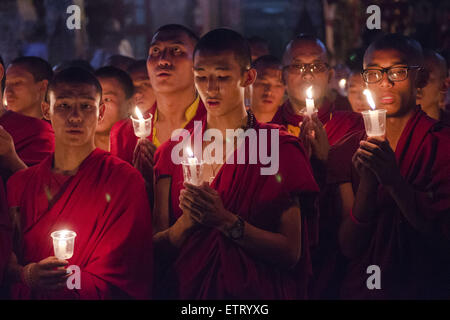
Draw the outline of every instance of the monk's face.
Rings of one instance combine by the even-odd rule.
[[[446,71],[439,70],[439,66],[431,61],[425,61],[425,68],[428,73],[428,80],[426,85],[422,88],[417,89],[416,103],[421,105],[422,108],[426,111],[435,109],[439,108],[440,102],[444,99],[445,93],[445,76],[442,75]]]
[[[183,32],[175,31],[158,32],[153,38],[149,50],[147,62],[148,75],[152,86],[155,92],[168,93],[174,93],[189,89],[193,86],[192,59],[193,51],[195,46],[194,41],[190,39],[188,35]]]
[[[12,110],[16,112],[26,114],[33,113],[34,108],[40,110],[41,103],[47,86],[48,80],[36,81],[31,73],[23,66],[19,64],[20,65],[13,65],[9,66],[6,72],[5,95],[8,109]]]
[[[99,123],[96,130],[97,133],[109,134],[113,125],[120,120],[125,118],[127,114],[131,101],[127,98],[124,90],[121,84],[117,79],[113,78],[98,78],[102,88],[102,101],[105,106],[105,110],[103,119]]]
[[[92,85],[84,84],[69,84],[61,83],[49,92],[49,104],[43,104],[43,110],[45,117],[49,119],[55,132],[55,137],[56,147],[62,145],[68,147],[76,147],[93,145],[95,132],[98,122],[103,116],[105,106],[101,105],[100,94],[96,92],[96,88]]]
[[[195,85],[206,108],[209,114],[216,116],[223,116],[244,107],[244,89],[253,83],[257,72],[253,69],[244,72],[232,52],[226,52],[218,54],[214,54],[198,50],[194,58],[194,75]]]
[[[150,80],[148,76],[147,69],[143,70],[140,70],[130,73],[130,77],[132,78],[135,92],[134,90],[133,102],[132,106],[138,106],[142,111],[146,111],[150,109],[153,105],[155,101],[155,97],[153,88],[152,88]]]
[[[375,83],[367,84],[367,88],[371,91],[377,109],[387,109],[387,117],[393,117],[402,116],[415,107],[416,93],[416,87],[415,83],[417,75],[417,69],[410,69],[405,80],[393,82],[389,80],[386,73],[383,74],[383,78],[379,82]],[[390,49],[384,50],[375,50],[366,54],[364,61],[364,69],[371,68],[375,69],[380,68],[387,68],[395,66],[408,66],[408,61],[406,56],[397,50]]]
[[[349,76],[348,80],[348,99],[351,105],[353,111],[360,113],[363,111],[370,109],[365,96],[363,92],[366,87],[360,73],[354,73]]]
[[[326,93],[329,81],[331,80],[332,72],[328,67],[326,50],[316,42],[307,40],[298,40],[292,42],[288,47],[283,60],[284,68],[284,76],[287,93],[292,103],[299,105],[305,105],[306,91],[310,86],[313,86],[313,97],[316,103],[321,103]],[[313,64],[316,68],[312,68]],[[304,69],[300,68],[304,65]],[[311,69],[316,70],[311,72]]]
[[[259,68],[257,71],[257,77],[253,85],[252,105],[252,109],[258,110],[262,112],[272,112],[277,110],[282,103],[285,88],[282,77],[282,72],[280,69],[272,68]]]

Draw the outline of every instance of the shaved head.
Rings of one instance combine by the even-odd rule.
[[[296,56],[296,52],[300,51],[306,55],[320,55],[324,62],[328,62],[328,57],[327,50],[323,42],[319,39],[310,35],[300,34],[294,39],[290,41],[286,47],[282,60],[284,65],[289,64],[292,59]]]

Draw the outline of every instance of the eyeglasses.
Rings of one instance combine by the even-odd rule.
[[[366,83],[376,83],[382,80],[384,73],[387,73],[387,76],[390,81],[396,82],[405,80],[408,76],[408,70],[413,69],[421,69],[421,66],[393,66],[395,67],[383,68],[378,69],[372,68],[366,69],[361,72],[363,79]]]
[[[312,73],[322,73],[328,70],[330,66],[326,63],[313,63],[309,64],[305,63],[303,64],[299,63],[297,64],[293,64],[285,66],[284,69],[288,69],[291,73],[297,74],[301,74],[306,72],[307,71],[311,72]]]

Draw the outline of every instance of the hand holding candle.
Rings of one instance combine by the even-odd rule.
[[[137,116],[137,119],[132,116],[130,116],[130,117],[132,121],[134,130],[136,136],[140,138],[145,138],[149,136],[150,136],[152,128],[152,116],[153,115],[149,114],[149,118],[145,119],[144,118],[139,108],[135,106],[135,112]]]
[[[370,91],[366,88],[363,92],[366,97],[369,104],[372,110],[363,111],[362,113],[364,120],[365,127],[367,136],[369,137],[376,136],[382,136],[385,134],[386,114],[386,110],[383,109],[375,110],[376,107]]]

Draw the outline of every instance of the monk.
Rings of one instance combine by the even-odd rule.
[[[38,163],[54,151],[54,133],[52,127],[48,122],[29,116],[5,109],[2,103],[0,103],[0,175],[5,183],[10,176],[15,172],[19,170]],[[0,56],[0,81],[4,86],[4,65]],[[24,69],[19,66],[12,66],[12,71]],[[0,93],[1,100],[3,103],[3,95]],[[23,71],[24,74],[28,73]]]
[[[252,64],[257,72],[257,77],[254,84],[253,83],[252,102],[251,109],[257,120],[264,123],[271,121],[283,101],[285,91],[285,87],[282,76],[282,63],[274,56],[267,55],[257,58]]]
[[[156,181],[155,226],[154,242],[159,251],[154,257],[173,257],[159,277],[159,289],[163,297],[187,299],[294,299],[306,297],[307,280],[311,271],[309,248],[316,233],[312,224],[316,216],[314,201],[318,190],[305,152],[299,140],[277,126],[259,123],[251,113],[245,110],[243,89],[254,82],[257,73],[251,67],[251,58],[248,43],[240,34],[228,29],[216,29],[203,36],[199,41],[194,52],[194,76],[196,87],[207,108],[207,118],[197,125],[191,133],[213,129],[224,137],[227,129],[245,128],[245,135],[254,132],[261,147],[279,155],[279,166],[272,173],[262,174],[263,164],[258,160],[254,165],[249,162],[251,146],[259,145],[257,140],[245,139],[236,145],[234,137],[228,140],[229,152],[214,151],[213,159],[207,155],[203,173],[203,185],[194,185],[183,181],[182,165],[175,163],[171,155],[174,147],[178,146],[178,138],[167,142],[156,151],[155,177]],[[245,149],[244,163],[236,164],[224,160],[235,159]],[[227,140],[218,138],[214,142],[219,148],[227,145]],[[260,132],[269,132],[268,140],[259,141]],[[204,141],[202,147],[204,153],[207,146],[212,146]],[[275,134],[275,143],[267,143],[272,139]]]
[[[138,60],[127,69],[128,73],[133,81],[134,89],[133,102],[129,111],[129,114],[134,114],[133,108],[137,106],[141,110],[149,110],[153,106],[156,101],[154,91],[151,84],[147,71],[147,65],[146,60]]]
[[[259,57],[267,55],[270,55],[269,44],[267,40],[258,36],[252,36],[247,39],[250,46],[252,62],[259,58]]]
[[[371,108],[370,107],[364,94],[363,93],[364,89],[366,89],[366,86],[362,78],[360,71],[353,70],[350,74],[347,81],[348,92],[347,96],[353,112],[360,113]]]
[[[373,42],[365,52],[363,78],[373,95],[377,108],[387,109],[386,134],[382,137],[365,137],[365,133],[356,133],[348,137],[330,153],[330,159],[336,157],[340,159],[340,166],[330,167],[330,175],[339,186],[339,201],[343,218],[339,234],[340,245],[343,253],[351,260],[341,290],[341,297],[348,299],[449,299],[450,247],[450,156],[448,149],[450,142],[450,129],[441,123],[428,117],[416,104],[417,87],[425,85],[426,78],[421,68],[423,64],[422,48],[415,40],[401,35],[389,34]]]
[[[319,119],[326,131],[329,144],[332,145],[345,135],[346,133],[359,130],[363,128],[363,121],[361,115],[346,111],[336,111],[336,109],[340,109],[325,98],[328,85],[333,75],[333,71],[329,68],[327,53],[325,46],[319,39],[307,35],[301,34],[289,43],[286,48],[283,56],[284,74],[288,99],[279,109],[273,118],[272,122],[277,124],[284,125],[292,135],[299,136],[300,132],[299,122],[303,122],[303,116],[299,114],[305,107],[306,103],[306,90],[312,86],[312,91],[315,106],[318,110],[317,115]]]
[[[13,299],[148,299],[151,293],[152,265],[151,213],[147,199],[144,182],[138,171],[125,162],[95,147],[94,142],[95,129],[104,112],[100,84],[93,74],[81,68],[68,68],[57,74],[49,85],[49,103],[44,104],[43,113],[51,122],[55,130],[55,152],[38,165],[18,172],[8,180],[8,202],[14,228],[19,235],[19,240],[14,244],[16,249],[10,260],[7,279],[11,282],[11,295]],[[68,229],[76,232],[74,252],[69,264],[77,266],[81,287],[70,289],[66,282],[71,275],[66,272],[69,261],[55,257],[50,235],[54,230]]]
[[[450,124],[450,113],[442,108],[441,107],[445,98],[445,94],[447,90],[446,80],[447,74],[447,65],[445,59],[439,54],[429,49],[424,50],[424,67],[428,75],[427,84],[422,88],[418,88],[417,99],[416,98],[417,103],[427,115],[436,120],[441,120]]]
[[[143,174],[147,181],[152,180],[146,169],[153,165],[153,156],[157,147],[170,138],[173,130],[180,128],[190,129],[193,125],[193,121],[201,119],[205,113],[205,109],[195,89],[192,68],[192,54],[198,38],[191,30],[181,25],[171,24],[160,27],[155,33],[151,41],[147,62],[148,75],[157,101],[151,108],[140,110],[145,118],[152,114],[153,132],[147,139],[140,139],[137,145],[138,139],[135,135],[131,120],[127,119],[118,122],[111,131],[111,153],[126,161],[135,165]],[[138,152],[141,146],[145,148],[146,152]],[[140,154],[142,156],[137,159],[136,154]],[[137,117],[133,109],[133,117]]]
[[[11,62],[6,71],[5,95],[8,109],[26,116],[41,119],[43,118],[41,109],[41,105],[44,100],[47,91],[48,83],[51,79],[53,75],[52,69],[49,63],[40,57],[21,57],[17,58]]]
[[[95,146],[105,151],[110,151],[110,135],[111,129],[115,123],[127,117],[128,111],[131,108],[134,91],[133,83],[130,77],[126,72],[114,67],[109,66],[98,69],[95,74],[102,87],[102,93],[103,103],[105,106],[105,111],[102,120],[98,125],[96,129],[95,140]]]

